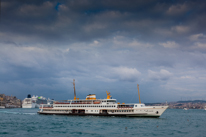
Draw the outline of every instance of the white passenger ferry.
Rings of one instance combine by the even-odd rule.
[[[43,104],[40,106],[40,110],[37,112],[40,114],[46,114],[67,115],[79,115],[83,116],[84,115],[105,116],[120,116],[137,117],[141,116],[142,117],[160,117],[164,111],[169,107],[167,106],[145,106],[145,104],[141,103],[140,98],[139,89],[139,85],[136,86],[138,87],[139,101],[140,103],[129,104],[121,103],[123,104],[117,103],[116,99],[111,99],[111,97],[110,93],[106,91],[107,93],[107,99],[96,99],[96,95],[95,94],[91,94],[86,97],[86,99],[80,99],[76,98],[75,84],[73,79],[74,89],[74,99],[72,100],[56,101],[51,105],[47,105]]]

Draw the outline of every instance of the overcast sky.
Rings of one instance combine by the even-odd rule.
[[[106,98],[106,90],[111,92],[112,97],[116,99],[120,102],[138,102],[137,82],[140,86],[141,101],[145,103],[185,100],[192,99],[206,99],[206,6],[205,0],[194,1],[190,0],[138,0],[53,0],[55,1],[41,0],[30,1],[26,0],[1,0],[0,31],[0,92],[9,95],[14,95],[23,100],[29,94],[48,97],[56,100],[73,99],[73,89],[72,80],[76,80],[77,97],[83,99],[89,94],[93,93],[97,95],[97,98]]]

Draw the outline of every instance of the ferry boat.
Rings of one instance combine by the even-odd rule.
[[[86,115],[101,116],[118,116],[139,117],[160,117],[163,113],[168,107],[169,106],[145,106],[145,104],[141,103],[139,89],[139,85],[137,84],[138,91],[139,97],[139,103],[135,103],[129,104],[122,103],[122,104],[118,103],[116,99],[112,99],[110,93],[106,91],[107,95],[107,99],[96,99],[96,95],[94,94],[90,94],[85,98],[87,99],[82,99],[76,98],[75,84],[75,80],[73,80],[74,90],[74,98],[73,100],[55,101],[52,105],[48,105],[42,104],[39,109],[41,109],[37,112],[40,114],[45,114],[66,115],[78,115],[82,116]]]
[[[47,99],[46,98],[42,96],[38,97],[39,96],[34,96],[33,94],[32,98],[30,94],[27,96],[28,97],[24,99],[22,103],[22,108],[39,108],[40,106],[40,104],[47,104]]]

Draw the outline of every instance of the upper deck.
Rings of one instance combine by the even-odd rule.
[[[117,104],[116,101],[116,99],[100,99],[90,100],[82,99],[80,100],[66,100],[54,101],[54,104]]]

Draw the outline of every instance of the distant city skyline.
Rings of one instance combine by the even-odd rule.
[[[206,98],[206,30],[205,26],[206,22],[206,2],[202,0],[197,2],[192,0],[174,1],[167,1],[159,0],[155,1],[117,0],[110,1],[106,0],[75,1],[71,0],[37,0],[33,1],[11,0],[1,0],[0,19],[0,94],[12,95],[22,99],[26,98],[28,94],[42,96],[52,98],[58,100],[73,99],[73,89],[72,80],[76,79],[76,85],[77,97],[83,99],[89,94],[96,94],[98,98],[106,98],[106,91],[111,92],[112,97],[116,99],[120,102],[138,102],[137,84],[139,84],[141,100],[143,103],[173,101],[179,101],[182,97],[194,99]]]

